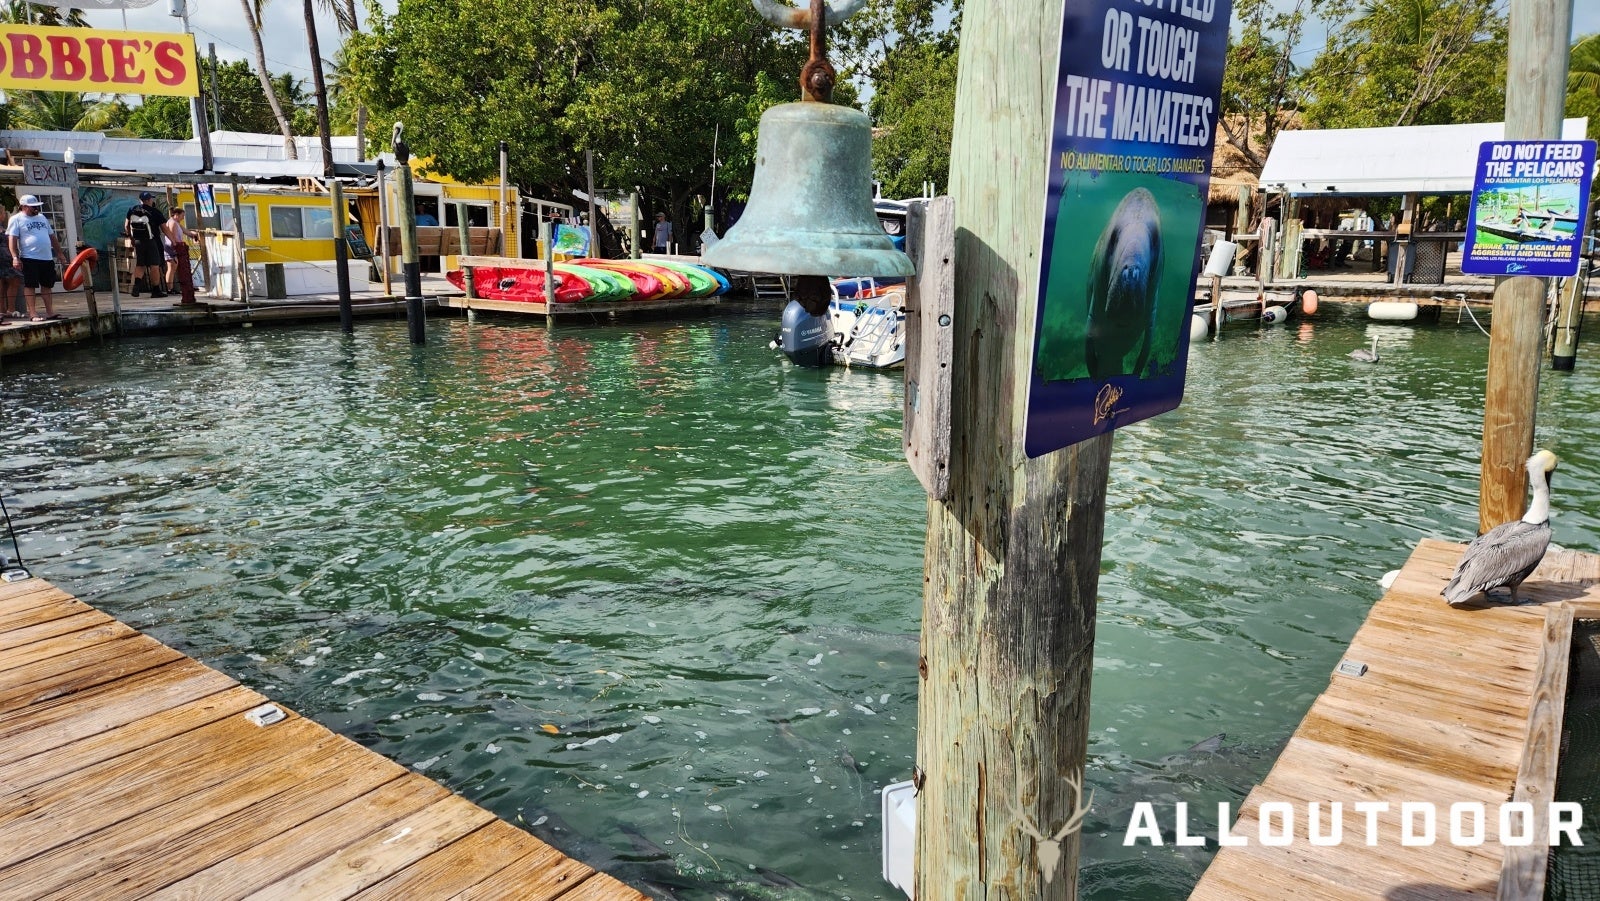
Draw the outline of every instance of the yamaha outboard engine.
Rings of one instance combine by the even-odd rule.
[[[811,314],[799,300],[791,300],[783,310],[777,347],[794,363],[801,366],[816,367],[828,365],[832,362],[833,344],[831,330],[831,319],[825,305],[820,315]]]

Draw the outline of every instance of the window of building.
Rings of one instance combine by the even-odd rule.
[[[240,208],[244,226],[243,232],[246,239],[260,239],[257,207],[252,204],[242,204]],[[219,204],[222,231],[235,231],[233,215],[233,208],[231,204]]]
[[[315,207],[287,206],[272,206],[270,210],[271,229],[273,238],[314,239],[324,238],[329,239],[333,238],[332,215],[331,209]]]

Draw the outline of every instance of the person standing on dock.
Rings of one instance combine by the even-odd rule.
[[[9,255],[0,259],[0,319],[11,318],[15,316],[26,318],[28,314],[25,296],[22,292],[22,273],[14,267]],[[8,220],[3,205],[0,205],[0,219]]]
[[[672,238],[672,226],[664,212],[657,212],[653,235],[653,252],[660,254],[667,254]]]
[[[29,314],[35,323],[55,318],[51,291],[58,278],[56,261],[65,262],[65,256],[50,221],[42,215],[42,204],[38,197],[30,194],[22,196],[19,201],[22,209],[9,219],[6,231],[12,266],[22,272],[24,287],[32,290],[28,304]],[[39,314],[39,303],[42,299],[44,315]]]
[[[182,303],[193,303],[193,288],[191,283],[190,256],[185,225],[185,212],[182,206],[174,205],[161,227],[163,248],[166,262],[165,283],[172,292],[182,294]]]
[[[145,284],[153,298],[166,297],[166,292],[163,286],[163,270],[165,262],[165,254],[161,240],[160,229],[166,218],[153,206],[154,193],[146,191],[139,194],[140,203],[129,210],[125,217],[124,234],[132,242],[134,253],[133,282],[131,295],[136,298],[140,293],[139,273],[142,269],[145,274]]]

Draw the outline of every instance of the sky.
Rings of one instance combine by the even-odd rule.
[[[242,59],[253,62],[253,48],[239,0],[190,0],[190,24],[196,40],[198,54],[206,55],[208,43],[215,43],[218,57],[224,62]],[[303,5],[293,0],[269,0],[264,7],[264,46],[269,68],[276,74],[288,71],[309,83],[311,77],[310,58],[303,26]],[[154,5],[126,12],[126,27],[132,31],[181,32],[181,19],[170,14],[170,0],[158,0]],[[1573,36],[1600,32],[1600,3],[1593,0],[1573,0]],[[325,61],[332,59],[341,41],[331,16],[317,9],[319,41]],[[124,27],[122,11],[90,11],[86,15],[93,26],[117,29]],[[1302,62],[1309,63],[1322,39],[1308,34]],[[381,0],[384,8],[391,11],[396,7],[396,0]],[[364,16],[364,3],[357,3]]]

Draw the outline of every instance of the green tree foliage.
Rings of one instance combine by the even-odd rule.
[[[1370,0],[1362,6],[1351,0],[1314,0],[1328,29],[1328,43],[1306,73],[1305,86],[1310,99],[1304,109],[1310,124],[1325,128],[1363,127],[1497,121],[1503,119],[1506,72],[1506,16],[1499,0]]]
[[[961,0],[869,0],[863,10],[839,27],[834,58],[841,71],[872,91],[867,108],[876,130],[873,149],[875,175],[887,197],[918,196],[926,180],[939,187],[947,184],[954,111]]]
[[[880,76],[868,110],[880,128],[873,142],[874,171],[887,197],[920,197],[924,181],[931,181],[937,188],[948,185],[957,78],[958,56],[952,42],[937,39],[915,43],[902,41],[891,50],[879,70]]]
[[[667,207],[677,222],[686,221],[690,199],[709,190],[714,136],[720,132],[718,188],[736,191],[751,177],[739,136],[752,90],[771,89],[763,100],[796,99],[805,50],[799,32],[779,31],[761,20],[747,0],[706,0],[696,4],[563,0],[531,5],[517,0],[401,0],[395,14],[369,9],[368,30],[347,40],[338,82],[351,103],[364,102],[371,115],[370,134],[386,140],[391,122],[403,120],[412,152],[431,159],[434,169],[468,181],[498,177],[498,140],[509,142],[511,177],[518,184],[564,200],[568,188],[582,184],[584,150],[594,150],[599,185],[625,188],[640,184],[657,207]]]
[[[1298,0],[1287,10],[1281,9],[1270,0],[1237,0],[1234,7],[1234,31],[1230,36],[1222,90],[1222,114],[1218,123],[1218,139],[1234,147],[1250,167],[1259,172],[1280,128],[1299,103],[1300,85],[1292,55],[1302,35],[1309,0]]]
[[[62,27],[89,27],[83,9],[73,8],[62,8],[41,4],[30,4],[24,0],[5,0],[0,6],[0,22],[11,24]]]
[[[10,111],[10,128],[49,131],[101,131],[111,134],[126,134],[120,125],[127,110],[116,98],[104,98],[98,95],[56,91],[12,91],[6,94]]]
[[[1581,38],[1573,44],[1569,61],[1569,70],[1566,97],[1565,114],[1570,117],[1588,117],[1587,136],[1591,139],[1600,139],[1600,32]]]
[[[192,123],[189,97],[159,96],[146,96],[140,105],[127,111],[123,126],[136,137],[146,138],[185,140],[192,137]]]
[[[221,121],[211,123],[212,129],[267,134],[277,133],[276,120],[261,88],[261,83],[248,62],[240,60],[218,64],[216,79]],[[192,138],[189,98],[165,96],[146,96],[140,105],[126,112],[125,128],[139,137],[173,139]],[[285,72],[270,79],[282,107],[292,114],[296,134],[315,134],[315,123],[302,82]],[[210,61],[202,59],[199,74],[208,121],[212,115]]]

